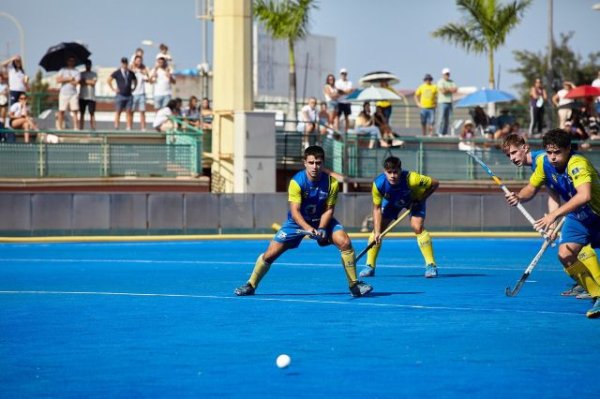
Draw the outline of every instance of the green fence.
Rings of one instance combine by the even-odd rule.
[[[48,144],[44,143],[27,144],[17,143],[0,143],[0,177],[17,178],[43,178],[122,177],[126,176],[159,177],[198,176],[201,172],[202,135],[193,134],[170,133],[163,144],[111,142],[111,137],[106,135],[101,138],[101,142]],[[125,140],[122,136],[119,140]]]

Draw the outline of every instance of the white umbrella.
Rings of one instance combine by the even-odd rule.
[[[400,81],[398,77],[391,73],[386,71],[377,71],[366,74],[359,79],[359,84],[364,87],[371,85],[375,83],[387,82],[389,85],[393,85],[399,83]]]
[[[386,101],[402,100],[402,97],[397,94],[393,91],[389,89],[381,87],[373,86],[369,86],[368,88],[355,90],[354,92],[347,96],[347,100],[355,102],[373,101],[388,100]]]

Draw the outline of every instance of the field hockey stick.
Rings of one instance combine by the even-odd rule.
[[[538,263],[549,246],[553,243],[554,239],[547,238],[542,245],[540,249],[530,263],[517,283],[513,289],[509,287],[506,288],[505,293],[508,297],[513,297],[517,295],[521,289],[521,288]],[[562,227],[567,217],[564,217],[558,224],[549,236],[550,238],[553,234],[552,233],[558,233]]]
[[[511,193],[498,176],[496,176],[493,172],[481,159],[471,152],[466,153],[475,160],[487,173],[502,190],[506,195]],[[527,210],[523,206],[519,201],[516,207],[523,215],[529,222],[532,226],[535,224],[535,220]],[[541,229],[539,230],[536,229],[545,239],[547,236],[544,230]]]
[[[296,232],[298,234],[302,234],[309,237],[309,238],[313,238],[317,236],[316,235],[313,231],[311,231],[301,229],[297,229]]]
[[[410,214],[411,209],[407,209],[406,211],[395,220],[381,233],[381,237],[383,237],[388,233],[396,226],[407,216]],[[365,249],[358,254],[356,258],[356,262],[366,253],[377,243],[374,239]]]

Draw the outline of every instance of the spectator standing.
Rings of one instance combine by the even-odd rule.
[[[388,100],[380,100],[375,103],[376,107],[380,107],[381,108],[387,124],[390,124],[390,120],[392,112],[392,102]],[[383,80],[380,82],[380,86],[385,89],[389,90],[394,93],[398,94],[394,88],[389,84],[389,80]]]
[[[76,130],[79,126],[78,122],[79,102],[77,88],[81,80],[81,74],[75,67],[76,61],[74,57],[68,57],[66,63],[66,67],[60,69],[57,74],[56,81],[61,85],[59,95],[58,129],[62,130],[65,129],[65,122],[64,118],[66,109],[69,109],[72,115],[73,129]]]
[[[337,111],[338,99],[340,95],[335,85],[336,81],[334,74],[328,74],[326,80],[323,90],[324,97],[327,105],[327,109],[329,113],[328,125],[333,126],[337,130],[339,126],[338,123]]]
[[[213,111],[210,105],[210,100],[206,97],[201,100],[200,112],[201,128],[204,132],[204,130],[212,130],[212,123],[214,115],[213,116]]]
[[[567,106],[572,103],[574,100],[565,97],[574,86],[571,82],[565,81],[563,84],[563,88],[556,93],[552,98],[552,101],[557,110],[559,122],[559,128],[564,129],[566,121],[570,118],[572,110]]]
[[[545,89],[543,88],[541,79],[537,78],[530,90],[529,97],[530,95],[530,121],[529,133],[532,137],[534,134],[534,130],[537,130],[537,134],[541,136],[543,125],[544,110],[547,99],[547,94]]]
[[[8,73],[9,101],[9,105],[18,102],[19,95],[26,92],[30,89],[28,84],[29,79],[24,70],[22,64],[22,60],[20,55],[16,55],[4,61],[0,65],[2,67],[7,67]]]
[[[433,128],[435,117],[435,111],[437,103],[438,87],[432,83],[433,79],[432,75],[426,74],[424,78],[424,83],[419,86],[415,92],[414,97],[415,102],[420,109],[420,118],[423,136],[427,135],[432,136],[433,134]]]
[[[16,103],[12,104],[10,108],[9,114],[10,120],[10,128],[17,130],[24,130],[24,142],[29,143],[29,138],[30,130],[37,130],[37,127],[32,117],[31,116],[29,107],[27,103],[27,97],[26,93],[22,93],[18,98]]]
[[[600,71],[598,71],[597,77],[596,79],[592,81],[591,85],[600,89]],[[600,115],[600,97],[596,97],[595,104],[595,106],[596,114]]]
[[[92,61],[88,59],[85,62],[85,71],[81,73],[80,78],[79,106],[80,112],[79,130],[83,130],[85,125],[84,120],[85,112],[87,107],[90,116],[90,127],[92,130],[96,130],[95,115],[96,102],[95,91],[95,86],[97,82],[97,73],[91,70],[92,65]]]
[[[136,48],[135,52],[134,53],[130,58],[129,63],[130,61],[130,69],[134,70],[133,69],[133,67],[135,60],[135,59],[138,55],[143,61],[144,54],[144,50],[141,48]]]
[[[118,130],[119,129],[121,113],[125,110],[126,114],[126,129],[130,131],[132,127],[133,115],[132,108],[133,102],[133,98],[132,94],[138,84],[136,76],[128,67],[128,59],[124,56],[121,60],[121,66],[111,74],[108,80],[108,84],[112,91],[116,92],[115,105],[116,109],[114,123],[114,128]],[[116,81],[117,87],[115,88],[112,81]]]
[[[172,84],[175,84],[175,79],[171,73],[166,56],[160,53],[157,55],[156,65],[151,72],[151,82],[154,83],[154,105],[155,109],[163,109],[172,98]]]
[[[338,121],[338,125],[334,128],[339,131],[339,123],[343,114],[345,123],[344,127],[344,131],[347,131],[349,128],[349,117],[351,113],[351,104],[347,100],[347,96],[353,92],[353,85],[351,81],[347,79],[348,71],[344,67],[340,71],[340,78],[335,82],[335,86],[337,90],[339,95],[337,101],[338,101],[336,113]]]
[[[317,131],[318,115],[317,108],[316,110],[317,101],[315,97],[310,97],[308,103],[309,104],[304,105],[299,114],[298,132],[299,131],[303,133],[303,147],[306,148],[311,145],[310,140],[311,142],[310,136],[315,135]]]
[[[146,102],[145,83],[150,81],[150,73],[147,67],[144,65],[142,56],[136,54],[131,68],[137,80],[137,84],[135,88],[132,92],[133,99],[132,106],[132,113],[139,112],[140,118],[140,127],[142,131],[146,131],[146,119],[145,115],[146,109]]]
[[[453,94],[457,92],[457,87],[454,81],[450,77],[450,69],[445,67],[442,71],[442,78],[437,82],[438,94],[437,98],[438,110],[437,132],[438,136],[443,136],[447,135],[453,108],[452,103],[453,97],[452,99]]]

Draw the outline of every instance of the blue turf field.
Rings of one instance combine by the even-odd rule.
[[[556,249],[550,249],[517,298],[506,298],[504,287],[513,286],[542,243],[534,239],[433,239],[441,278],[424,280],[422,260],[414,239],[387,239],[382,250],[372,297],[351,299],[336,249],[331,247],[323,249],[310,240],[286,254],[272,268],[254,297],[233,297],[232,290],[246,281],[257,255],[265,248],[267,241],[216,241],[104,244],[0,244],[0,384],[2,397],[80,397],[309,398],[433,398],[514,397],[559,398],[597,394],[595,367],[600,354],[599,321],[584,318],[590,302],[559,296],[569,282],[556,261]],[[273,362],[281,352],[292,356],[292,366],[280,371]],[[358,251],[366,245],[365,239],[353,241]]]

